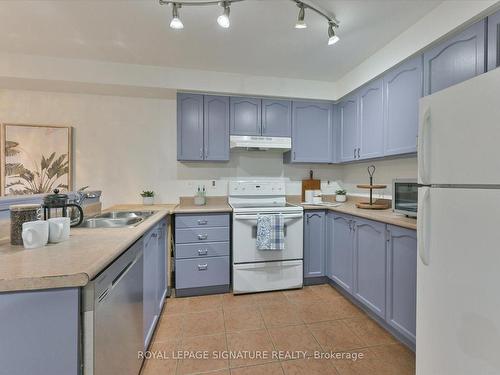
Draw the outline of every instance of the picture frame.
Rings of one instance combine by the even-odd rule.
[[[0,196],[19,196],[50,193],[56,188],[62,191],[71,191],[73,187],[73,179],[72,126],[2,123],[0,130],[0,187]]]

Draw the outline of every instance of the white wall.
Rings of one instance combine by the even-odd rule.
[[[13,123],[70,125],[74,127],[74,153],[75,187],[89,185],[95,189],[102,189],[104,205],[139,202],[138,193],[144,189],[151,189],[157,192],[159,202],[177,202],[179,196],[193,194],[198,184],[206,184],[210,195],[226,195],[227,178],[242,176],[288,177],[293,181],[286,186],[289,194],[300,194],[300,180],[307,177],[310,167],[315,171],[315,176],[324,180],[324,186],[330,193],[335,190],[336,184],[327,185],[327,180],[341,179],[342,167],[329,165],[284,165],[280,154],[268,152],[237,152],[231,154],[231,161],[227,163],[180,163],[176,161],[176,100],[135,98],[95,95],[30,91],[0,90],[0,122]],[[216,181],[212,188],[212,180]]]

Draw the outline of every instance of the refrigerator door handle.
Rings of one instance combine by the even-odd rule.
[[[425,208],[429,197],[430,191],[430,187],[422,187],[421,190],[422,194],[419,198],[417,212],[418,217],[417,222],[417,241],[418,253],[421,260],[424,265],[429,266],[429,260],[428,245],[425,240],[429,234],[427,231],[428,225],[428,214]]]
[[[429,184],[426,180],[426,156],[425,154],[426,150],[425,143],[426,129],[430,126],[431,116],[430,112],[430,108],[427,108],[424,113],[421,123],[419,127],[418,140],[418,172],[421,185],[422,184]]]

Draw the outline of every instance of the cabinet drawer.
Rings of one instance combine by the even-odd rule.
[[[213,242],[209,243],[202,243],[182,244],[176,245],[175,250],[175,255],[176,259],[191,258],[203,258],[221,256],[229,256],[229,242]]]
[[[213,228],[198,228],[176,229],[175,236],[176,236],[175,240],[176,244],[189,243],[219,242],[225,241],[229,241],[229,227],[217,227]]]
[[[175,225],[176,229],[181,228],[211,227],[229,227],[229,214],[217,214],[195,215],[180,214],[175,216]]]
[[[223,285],[229,285],[229,256],[225,256],[223,257],[218,257],[199,259],[184,259],[176,260],[175,264],[176,266],[176,288],[180,289],[201,287]]]

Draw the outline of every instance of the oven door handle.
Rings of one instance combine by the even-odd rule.
[[[233,216],[235,220],[254,220],[254,221],[258,219],[258,215],[240,215],[236,214]],[[281,216],[283,216],[283,219],[296,219],[303,218],[303,214],[285,214]]]

